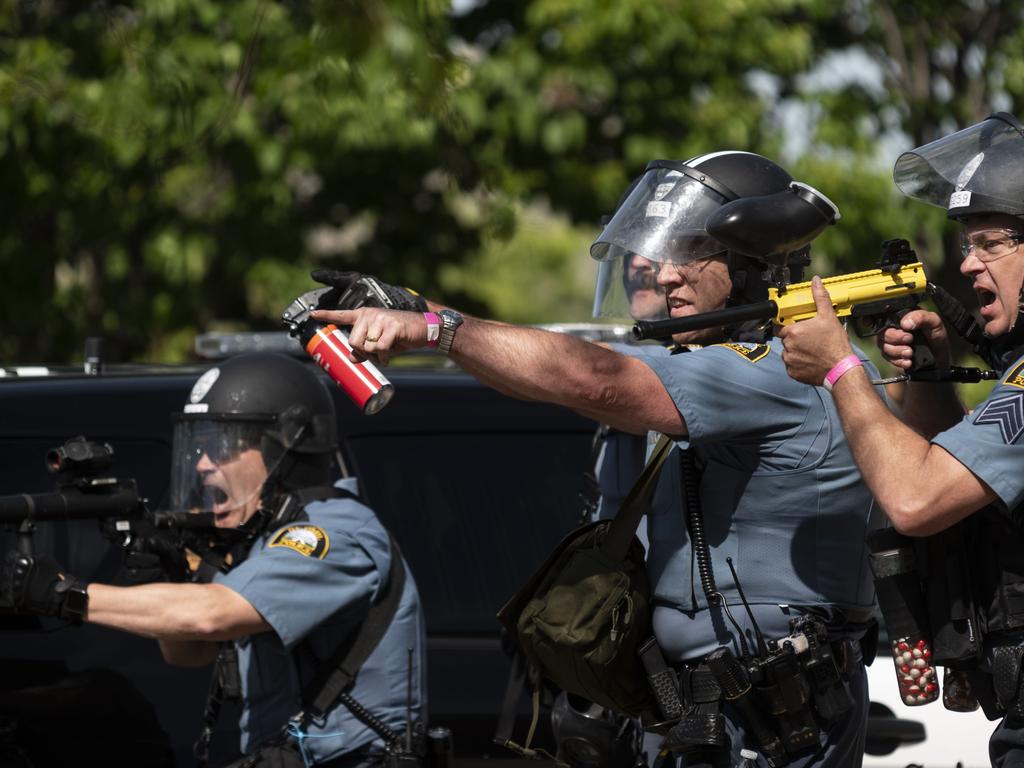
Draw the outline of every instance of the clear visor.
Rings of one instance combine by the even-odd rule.
[[[636,254],[629,254],[620,259],[599,262],[593,310],[593,317],[607,320],[630,323],[637,320],[659,320],[669,318],[665,289],[657,283],[658,272],[661,265]]]
[[[644,174],[600,234],[589,251],[595,260],[621,262],[629,254],[638,254],[651,262],[684,264],[725,251],[724,246],[706,233],[705,226],[708,216],[726,202],[726,198],[704,183],[675,168],[653,167]],[[697,171],[687,170],[697,176]]]
[[[227,519],[234,513],[242,513],[242,520],[230,519],[233,523],[242,522],[258,508],[263,485],[269,474],[277,467],[268,467],[260,448],[261,437],[272,422],[269,418],[266,422],[221,420],[205,418],[195,419],[185,417],[174,423],[169,511],[213,513],[216,519]]]
[[[999,185],[990,177],[994,170],[1006,174],[1007,168],[997,161],[1008,149],[1019,155],[1024,147],[1007,145],[1007,142],[1021,140],[1021,134],[1016,127],[1003,119],[993,116],[981,122],[938,140],[904,153],[897,159],[893,173],[894,181],[904,194],[920,201],[946,209],[953,209],[958,205],[957,193],[988,194]]]

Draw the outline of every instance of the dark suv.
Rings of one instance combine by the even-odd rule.
[[[386,371],[397,392],[388,407],[372,417],[363,416],[335,387],[343,460],[359,479],[362,494],[397,538],[417,580],[427,618],[430,722],[451,727],[459,756],[507,755],[491,744],[508,668],[494,616],[500,606],[580,516],[579,494],[594,424],[564,409],[506,398],[453,368],[393,367]],[[65,370],[7,369],[0,386],[0,495],[50,491],[55,479],[45,468],[45,453],[77,434],[114,447],[114,470],[119,477],[134,477],[152,509],[160,509],[168,487],[171,452],[171,413],[179,411],[196,379],[206,366],[111,368],[98,376]],[[210,671],[172,668],[162,662],[155,642],[95,626],[67,627],[31,622],[0,615],[0,688],[19,690],[97,668],[113,670],[120,684],[131,686],[140,706],[151,706],[171,743],[179,765],[190,765],[191,744],[199,730]],[[50,553],[81,580],[115,580],[122,556],[92,520],[39,524],[33,540],[36,551]],[[214,749],[227,757],[237,745],[233,711],[225,711]],[[118,726],[106,719],[94,727],[117,738]],[[3,551],[15,545],[13,532],[0,533]],[[100,714],[79,706],[78,724]],[[0,691],[0,743],[6,713]]]
[[[362,494],[398,539],[418,583],[427,618],[430,720],[451,728],[459,758],[512,757],[491,743],[510,665],[501,645],[495,612],[580,518],[582,477],[589,463],[595,424],[562,408],[504,397],[453,367],[393,366],[385,371],[397,390],[392,402],[377,415],[365,417],[335,388],[343,458],[350,472],[360,479]],[[24,753],[24,765],[72,764],[76,738],[112,745],[140,722],[149,724],[179,765],[192,765],[191,745],[199,730],[210,671],[165,666],[155,642],[95,626],[69,627],[0,614],[0,756]],[[135,478],[152,509],[160,509],[167,490],[171,451],[171,413],[180,410],[195,379],[213,364],[170,367],[112,367],[95,376],[72,370],[4,369],[0,382],[0,495],[49,491],[55,481],[45,468],[45,453],[77,434],[113,445],[116,475]],[[106,582],[116,579],[122,556],[92,520],[39,524],[33,540],[36,551],[50,553],[80,579]],[[212,764],[232,756],[237,746],[236,711],[225,706],[212,751]],[[890,752],[902,741],[923,738],[923,730],[891,717],[871,724],[886,741],[880,748]],[[146,765],[138,756],[119,762],[114,749],[102,753],[106,765]],[[198,348],[225,352],[224,339],[206,338]],[[13,531],[0,532],[2,552],[16,545]],[[267,348],[267,338],[253,339],[247,345]]]

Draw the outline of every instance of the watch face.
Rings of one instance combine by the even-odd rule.
[[[88,605],[88,594],[83,588],[75,586],[68,590],[65,602],[65,611],[73,615],[82,616],[85,612]]]
[[[463,321],[462,315],[452,310],[442,310],[439,314],[449,319],[455,325],[461,324]]]

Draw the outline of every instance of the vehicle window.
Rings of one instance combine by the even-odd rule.
[[[417,581],[431,634],[451,632],[494,634],[496,612],[533,572],[567,532],[579,523],[580,503],[577,496],[589,455],[590,435],[585,434],[457,435],[362,437],[348,441],[366,498],[397,538]]]

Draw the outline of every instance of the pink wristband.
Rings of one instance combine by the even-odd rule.
[[[863,365],[862,361],[853,353],[841,359],[826,375],[822,385],[827,390],[831,392],[835,383],[845,374],[852,369]]]
[[[431,348],[437,348],[439,341],[441,319],[435,312],[424,312],[423,315],[427,325],[427,346]]]

